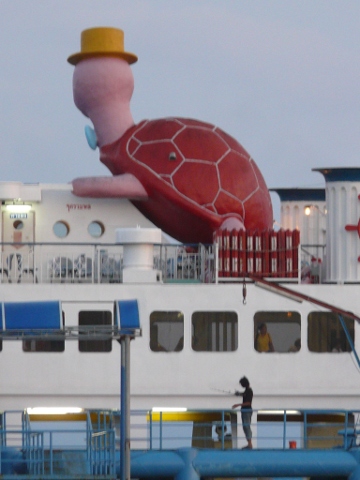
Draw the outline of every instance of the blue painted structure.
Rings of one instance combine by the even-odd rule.
[[[202,477],[285,477],[321,476],[328,478],[343,476],[352,480],[360,480],[360,453],[358,449],[349,451],[337,450],[262,450],[226,450],[222,451],[216,450],[201,450],[190,448],[173,451],[154,451],[132,452],[131,459],[131,475],[135,478],[152,478],[173,477],[177,480],[198,480]]]
[[[130,478],[131,463],[130,456],[130,340],[134,338],[136,334],[140,332],[140,323],[138,305],[137,300],[123,300],[115,302],[115,311],[116,309],[115,321],[119,326],[121,334],[120,338],[121,350],[121,396],[120,435],[120,476],[121,480],[126,480]]]
[[[278,477],[314,477],[331,478],[340,476],[352,480],[360,480],[360,453],[358,448],[326,450],[221,450],[186,448],[182,448],[173,451],[147,450],[131,451],[131,478],[165,478],[171,477],[177,480],[198,480],[203,477]],[[119,451],[116,460],[116,474],[103,472],[94,473],[88,472],[65,474],[54,468],[52,473],[34,474],[29,473],[24,453],[17,449],[11,448],[1,449],[1,462],[2,478],[21,479],[37,479],[41,478],[52,479],[80,478],[85,479],[111,479],[120,478],[121,470]],[[73,453],[74,463],[83,461],[86,453],[80,450]],[[64,456],[70,452],[62,451]],[[54,460],[60,461],[55,455]]]
[[[343,436],[343,447],[333,449],[257,449],[251,450],[225,449],[223,444],[221,449],[215,449],[186,447],[169,450],[142,449],[130,451],[130,436],[124,411],[128,411],[129,380],[128,361],[129,349],[127,344],[122,350],[122,360],[121,425],[120,452],[115,452],[115,433],[111,412],[98,412],[105,422],[88,421],[86,429],[86,446],[69,449],[65,447],[60,451],[53,448],[51,432],[33,429],[25,413],[23,417],[22,429],[17,432],[22,443],[16,447],[7,445],[7,436],[12,433],[6,426],[6,414],[1,415],[0,446],[0,474],[2,479],[55,479],[94,479],[112,480],[120,478],[138,478],[161,478],[172,477],[176,480],[198,480],[202,477],[305,477],[313,477],[332,478],[341,476],[350,480],[360,480],[360,450],[356,443],[356,428],[348,423],[349,412],[344,412],[345,423],[339,433]],[[28,302],[20,304],[4,303],[1,315],[1,328],[9,337],[27,335],[40,338],[44,329],[58,333],[62,330],[60,302]],[[115,302],[117,324],[114,330],[109,331],[109,337],[128,343],[140,328],[137,300],[132,300]],[[71,456],[72,461],[67,472],[63,459]],[[47,317],[54,319],[49,323],[43,324],[41,319]],[[129,451],[129,464],[125,470],[126,452]],[[50,437],[49,446],[44,441],[45,434]],[[94,338],[98,334],[94,330]]]
[[[325,478],[345,478],[349,480],[360,480],[360,451],[356,438],[359,432],[350,419],[355,412],[342,411],[343,424],[339,424],[342,428],[336,431],[334,439],[342,439],[342,444],[334,448],[305,448],[309,443],[309,438],[303,437],[302,447],[295,449],[289,448],[287,442],[283,441],[283,448],[268,448],[248,450],[236,449],[217,441],[218,448],[208,448],[182,447],[176,449],[166,448],[166,439],[159,443],[160,448],[135,449],[137,438],[132,438],[133,448],[130,453],[130,466],[131,478],[174,478],[174,480],[199,480],[204,477],[223,478],[261,477],[282,478],[318,477]],[[93,480],[97,479],[110,480],[121,478],[123,466],[121,452],[115,449],[116,420],[120,415],[119,411],[89,411],[82,413],[86,418],[86,442],[82,445],[70,445],[59,448],[54,437],[60,430],[42,429],[36,428],[36,419],[31,420],[25,412],[17,412],[23,416],[22,428],[17,432],[22,444],[16,447],[8,446],[7,438],[14,432],[7,427],[6,412],[0,416],[2,427],[0,431],[0,456],[1,478],[18,480],[23,479],[46,479],[50,480],[71,479]],[[308,417],[317,413],[331,415],[341,413],[330,411],[312,411],[302,411],[304,435],[311,424]],[[148,421],[145,425],[146,438],[140,440],[154,446],[149,437],[152,433]],[[284,416],[284,433],[288,430],[286,414]],[[219,416],[225,418],[224,411],[218,411]],[[185,440],[191,443],[195,439],[191,436]],[[164,425],[160,435],[165,435],[166,429]],[[79,431],[67,431],[68,436]],[[321,432],[320,437],[325,439],[325,434]],[[147,412],[142,412],[147,419]]]

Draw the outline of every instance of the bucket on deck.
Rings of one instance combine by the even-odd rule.
[[[297,444],[296,441],[289,441],[289,448],[291,449],[295,449],[297,448]]]

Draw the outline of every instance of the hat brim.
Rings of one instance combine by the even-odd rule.
[[[102,52],[80,52],[69,56],[67,60],[70,64],[75,65],[82,60],[94,57],[105,57],[103,56],[111,57],[115,57],[120,58],[126,60],[130,64],[135,63],[138,59],[137,55],[127,52],[113,52],[106,51]]]

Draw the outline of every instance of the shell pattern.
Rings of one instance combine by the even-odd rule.
[[[227,215],[231,213],[238,213],[245,220],[245,205],[255,194],[264,195],[266,204],[269,200],[268,190],[261,173],[253,160],[238,142],[219,128],[213,125],[195,120],[179,118],[172,118],[159,120],[146,121],[139,126],[128,141],[128,154],[135,162],[139,162],[146,166],[168,183],[181,195],[201,206],[219,215]]]
[[[238,218],[247,228],[263,230],[272,227],[272,210],[270,197],[265,181],[255,162],[240,144],[232,137],[214,125],[196,120],[183,118],[166,118],[155,120],[146,120],[128,130],[120,140],[122,153],[116,157],[107,158],[105,146],[102,160],[114,174],[129,172],[135,175],[149,193],[149,198],[157,195],[161,189],[172,197],[172,201],[184,209],[200,217],[211,219],[211,231],[219,228],[225,219],[231,217]]]

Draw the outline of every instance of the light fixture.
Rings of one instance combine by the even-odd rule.
[[[187,408],[181,407],[153,407],[152,410],[152,412],[183,412],[187,411]]]
[[[307,216],[311,215],[311,214],[313,210],[317,210],[318,211],[320,215],[326,216],[327,212],[326,207],[323,212],[319,207],[320,206],[314,205],[306,205],[304,208],[304,214]]]
[[[26,213],[30,211],[32,207],[30,204],[7,204],[6,206],[6,210],[13,213]]]
[[[297,410],[259,410],[258,413],[258,415],[277,415],[286,413],[288,415],[296,415],[301,414],[301,411]]]
[[[71,413],[79,413],[83,412],[83,409],[78,407],[36,407],[32,408],[27,408],[26,410],[29,415],[65,415]]]

